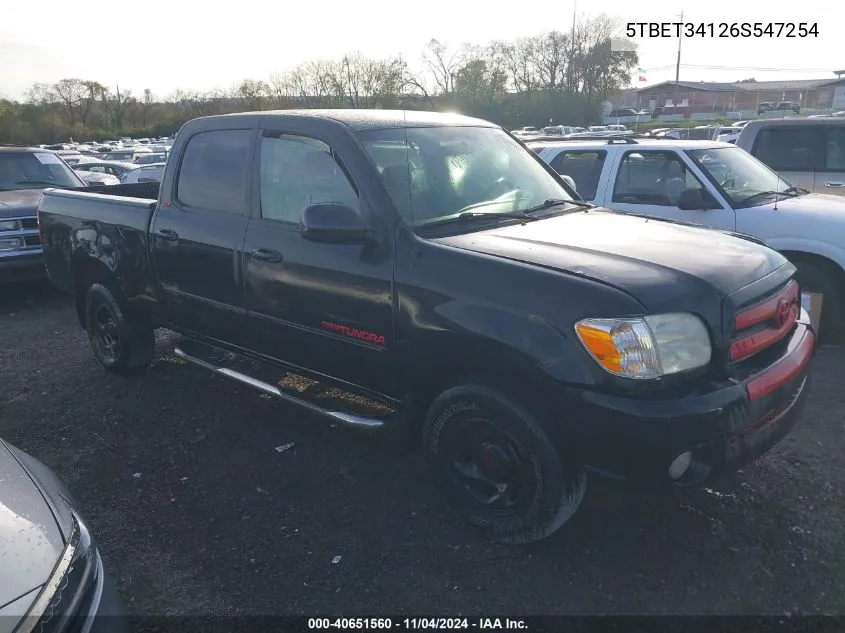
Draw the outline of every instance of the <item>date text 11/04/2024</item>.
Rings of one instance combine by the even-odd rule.
[[[468,618],[420,617],[402,618],[376,617],[374,618],[309,618],[307,624],[308,630],[389,630],[393,629],[400,630],[524,630],[528,627],[525,620],[517,618],[501,618],[497,617],[483,618]]]
[[[799,23],[783,22],[761,23],[697,23],[675,22],[637,22],[626,24],[626,37],[653,38],[703,37],[732,38],[817,38],[819,34],[818,23]]]

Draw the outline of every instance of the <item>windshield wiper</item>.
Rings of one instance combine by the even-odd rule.
[[[532,221],[538,219],[530,216],[526,216],[524,212],[517,213],[509,212],[495,213],[497,212],[487,212],[465,211],[450,219],[452,220],[465,221],[479,219],[501,218],[506,219],[518,219],[524,221]]]
[[[527,215],[536,212],[552,208],[561,205],[568,204],[584,208],[596,208],[596,205],[587,202],[564,199],[551,198],[544,201],[544,202],[524,210],[523,213]]]
[[[739,204],[744,204],[761,197],[772,196],[777,196],[794,197],[800,194],[801,191],[806,191],[794,186],[793,186],[781,191],[761,191],[751,195],[739,201]]]
[[[510,220],[517,219],[523,222],[528,222],[540,219],[536,217],[527,216],[522,213],[504,212],[500,213],[490,212],[464,211],[459,214],[424,223],[420,226],[427,228],[456,223],[465,223],[482,220]]]

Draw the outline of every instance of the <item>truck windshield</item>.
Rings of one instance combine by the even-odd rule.
[[[792,196],[801,194],[794,186],[753,156],[740,148],[715,148],[711,149],[690,150],[686,152],[690,157],[721,192],[733,207],[753,206],[769,202],[779,195]]]
[[[366,151],[374,162],[385,185],[401,214],[416,228],[454,217],[470,209],[484,213],[484,217],[495,219],[495,214],[501,214],[503,219],[536,207],[550,200],[572,200],[571,196],[527,150],[500,129],[484,127],[445,127],[398,128],[359,131],[358,136]]]
[[[42,189],[46,187],[81,187],[85,185],[64,162],[54,154],[49,152],[13,152],[0,152],[0,190],[7,191],[26,189]]]

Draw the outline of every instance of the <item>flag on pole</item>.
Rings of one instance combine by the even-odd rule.
[[[643,82],[647,81],[645,76],[641,75],[638,76],[638,80],[639,82]]]

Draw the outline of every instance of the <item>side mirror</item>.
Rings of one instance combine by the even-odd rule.
[[[577,190],[575,182],[573,178],[569,176],[564,174],[560,174],[561,179],[572,189],[573,193],[577,194]]]
[[[303,237],[310,241],[325,243],[357,243],[362,244],[368,242],[368,233],[358,212],[345,204],[337,203],[317,203],[305,208],[300,219],[300,232]]]
[[[700,189],[690,188],[682,191],[679,197],[677,205],[680,210],[706,210],[718,208],[714,201],[710,200],[709,196],[705,196]]]

